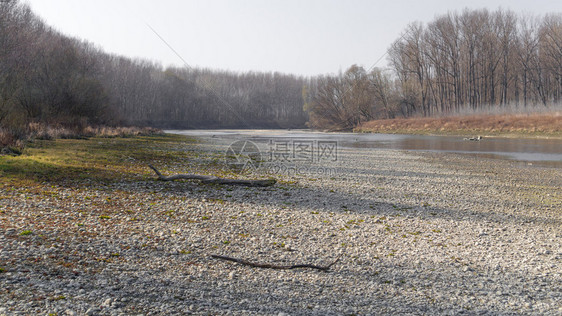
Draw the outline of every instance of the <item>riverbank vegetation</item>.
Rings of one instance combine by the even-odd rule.
[[[34,135],[37,125],[46,131],[65,130],[64,134],[89,135],[92,130],[120,126],[148,126],[160,128],[258,128],[303,127],[307,119],[306,114],[303,110],[303,87],[309,85],[306,78],[286,74],[249,72],[243,73],[197,68],[164,67],[156,62],[129,58],[106,53],[95,45],[79,39],[69,37],[48,26],[32,12],[28,5],[16,0],[0,2],[0,138],[2,147],[10,146],[21,147],[20,143]]]
[[[428,118],[458,116],[475,114],[482,118],[480,130],[498,130],[498,125],[486,126],[496,119],[486,119],[486,114],[553,113],[562,111],[562,14],[537,17],[518,15],[510,11],[467,10],[438,16],[428,24],[411,23],[388,50],[389,69],[366,69],[356,64],[338,75],[303,77],[287,74],[251,72],[242,73],[200,68],[164,67],[156,62],[108,54],[93,44],[60,33],[47,25],[32,12],[28,5],[16,0],[0,2],[0,143],[3,153],[18,153],[29,139],[146,134],[147,130],[126,132],[121,126],[144,126],[173,129],[202,128],[311,128],[331,130],[389,131],[396,121],[366,123],[373,120],[407,118]],[[556,119],[553,126],[504,126],[508,129],[524,128],[526,132],[543,131],[548,134],[562,132],[562,127]],[[445,124],[441,119],[435,119],[433,124]],[[444,125],[434,129],[448,128]]]
[[[318,91],[311,103],[311,126],[336,130],[349,130],[371,120],[418,117],[433,117],[461,115],[468,113],[476,114],[553,112],[559,111],[562,96],[562,14],[552,14],[539,17],[517,14],[502,9],[492,12],[485,10],[467,10],[438,16],[432,21],[426,24],[416,22],[409,25],[388,50],[389,69],[367,69],[354,65],[338,76],[318,78]],[[490,120],[484,119],[481,124],[486,124]],[[562,126],[558,125],[557,130],[562,132]]]
[[[87,139],[70,139],[36,140],[28,144],[21,155],[15,156],[5,155],[0,157],[0,178],[2,183],[10,187],[27,187],[56,185],[73,187],[88,186],[97,186],[109,183],[119,183],[155,177],[147,165],[151,163],[166,166],[172,166],[189,159],[191,168],[198,172],[216,174],[216,170],[211,168],[212,164],[211,157],[201,157],[194,151],[188,150],[197,142],[184,136],[169,135],[138,136],[127,137],[94,137]],[[186,149],[179,151],[175,148],[180,147]],[[200,165],[197,161],[204,161]]]
[[[532,137],[562,138],[562,114],[558,113],[551,114],[532,114],[476,115],[453,116],[433,118],[401,118],[374,120],[365,123],[355,128],[354,132],[393,133],[412,134],[467,135],[471,136],[478,135]]]

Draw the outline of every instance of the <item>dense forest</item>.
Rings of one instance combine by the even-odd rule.
[[[354,65],[338,76],[319,78],[317,91],[310,106],[312,126],[336,129],[350,129],[363,122],[374,119],[419,116],[435,116],[484,111],[506,108],[514,109],[559,107],[562,97],[562,14],[553,14],[542,17],[519,16],[510,11],[466,10],[461,13],[449,13],[438,17],[428,24],[412,23],[406,28],[401,37],[392,44],[388,51],[389,70],[376,69],[368,70]]]
[[[89,125],[139,125],[167,128],[223,128],[227,127],[250,128],[274,128],[303,127],[308,118],[303,109],[303,88],[309,84],[308,79],[287,74],[250,72],[240,73],[204,69],[164,68],[157,63],[108,54],[90,43],[66,36],[48,26],[31,11],[28,5],[15,1],[1,1],[0,6],[0,127],[4,130],[24,131],[30,124],[46,124],[80,129]]]
[[[301,128],[306,126],[334,130],[350,130],[362,123],[373,119],[420,116],[435,116],[498,108],[559,107],[562,96],[562,15],[553,14],[540,17],[520,16],[510,11],[467,10],[443,15],[426,24],[412,22],[388,50],[389,67],[368,69],[355,65],[336,75],[319,76],[310,78],[278,73],[249,72],[243,73],[188,67],[164,67],[156,62],[109,54],[90,43],[64,35],[48,26],[31,11],[28,5],[14,0],[0,2],[0,136],[8,132],[23,134],[33,123],[79,129],[89,126],[148,126],[164,128]]]

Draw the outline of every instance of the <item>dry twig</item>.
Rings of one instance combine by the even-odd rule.
[[[266,187],[274,185],[277,181],[275,179],[257,180],[228,179],[213,176],[193,174],[178,174],[169,176],[165,176],[160,173],[156,168],[149,164],[148,166],[155,172],[159,180],[166,181],[170,181],[182,179],[189,180],[199,180],[204,183],[216,184],[233,185],[237,185],[253,187]]]
[[[306,268],[315,269],[323,271],[327,271],[335,264],[339,261],[342,255],[341,255],[333,262],[326,266],[319,266],[311,264],[282,265],[267,264],[251,262],[246,260],[225,256],[219,255],[211,255],[212,258],[235,262],[240,264],[249,266],[253,267],[262,268],[282,270],[286,270],[302,268]]]

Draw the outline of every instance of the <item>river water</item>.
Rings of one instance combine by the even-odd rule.
[[[166,133],[179,134],[183,135],[238,140],[251,140],[255,142],[282,142],[305,141],[336,141],[339,148],[373,148],[392,149],[412,151],[446,152],[517,161],[529,166],[533,165],[562,168],[562,139],[554,139],[503,138],[497,137],[484,138],[479,141],[466,140],[462,137],[450,136],[436,136],[389,134],[326,133],[301,130],[170,130]]]

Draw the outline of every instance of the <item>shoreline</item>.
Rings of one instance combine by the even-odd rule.
[[[324,166],[339,170],[335,175],[308,173],[275,176],[279,183],[270,188],[251,188],[208,185],[188,181],[158,182],[145,163],[152,162],[166,174],[191,172],[229,177],[266,178],[266,173],[238,175],[221,166],[224,150],[232,140],[206,137],[190,138],[170,135],[121,139],[62,140],[39,142],[19,157],[0,157],[0,269],[0,314],[46,312],[65,314],[171,313],[252,315],[265,314],[313,315],[425,313],[433,314],[470,313],[517,313],[558,314],[562,280],[562,179],[562,170],[536,167],[523,167],[513,162],[435,153],[410,153],[394,150],[343,148],[339,159]],[[328,272],[303,269],[280,271],[253,268],[210,258],[214,254],[273,264],[306,264],[326,265],[343,256]]]
[[[390,119],[369,121],[354,129],[354,132],[363,133],[419,134],[428,135],[463,136],[473,136],[519,138],[533,138],[562,139],[562,114],[558,112],[549,114],[515,114],[493,115],[475,115],[455,116],[435,118],[406,118]]]

